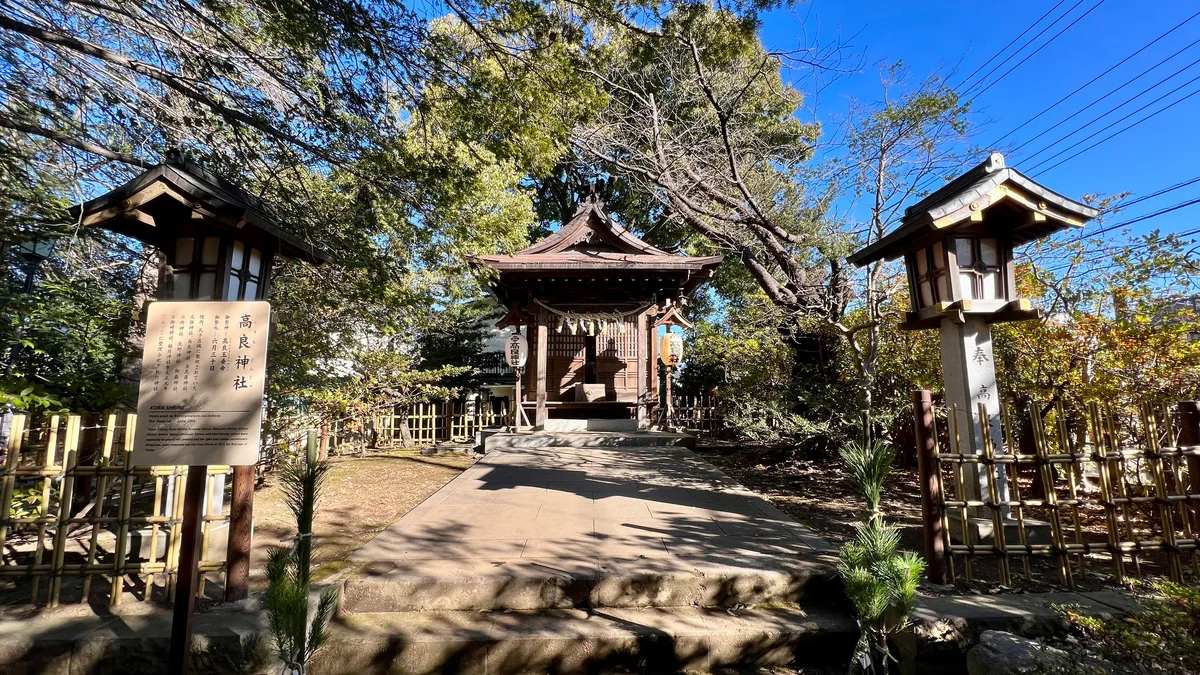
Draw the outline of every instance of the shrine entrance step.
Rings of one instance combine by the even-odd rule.
[[[339,573],[341,611],[330,642],[319,654],[311,675],[348,675],[352,673],[537,673],[722,671],[739,667],[846,665],[859,634],[836,571],[837,550],[779,509],[679,444],[693,438],[679,434],[598,432],[536,433],[492,435],[488,454],[351,556],[354,566]]]
[[[572,419],[552,418],[545,421],[544,432],[572,432],[595,431],[622,432],[635,432],[639,430],[639,421],[631,418],[621,419]]]
[[[559,447],[564,448],[609,447],[654,447],[675,446],[695,449],[696,437],[688,434],[647,431],[572,431],[568,432],[534,431],[532,432],[511,432],[486,435],[483,440],[483,450],[488,453],[501,449],[523,449]]]

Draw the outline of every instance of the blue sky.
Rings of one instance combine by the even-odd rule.
[[[864,58],[861,71],[840,79],[821,94],[818,113],[822,117],[844,110],[848,99],[873,100],[879,96],[879,63],[903,60],[914,78],[957,68],[949,81],[956,84],[1004,47],[1054,5],[1058,0],[1013,0],[985,5],[937,0],[906,2],[894,0],[815,0],[792,9],[773,12],[764,18],[763,40],[770,48],[793,49],[802,34],[829,43],[841,39]],[[1049,166],[1149,113],[1200,88],[1200,79],[1167,96],[1170,91],[1200,75],[1200,57],[1199,43],[1008,157],[1007,162],[1068,197],[1079,198],[1086,193],[1113,194],[1130,190],[1135,197],[1200,176],[1200,93],[1055,168]],[[1074,5],[1066,16],[988,79],[995,79],[1079,16],[1098,5],[1068,30],[973,101],[978,120],[989,122],[972,139],[985,148],[1064,96],[1199,11],[1200,3],[1181,0],[1067,0],[1000,58],[1002,59]],[[1001,145],[1018,146],[1166,57],[1200,39],[1199,16],[1005,140]],[[1200,182],[1133,206],[1108,218],[1107,226],[1199,197]],[[1131,226],[1136,235],[1157,228],[1165,232],[1186,232],[1200,227],[1199,204]],[[1181,68],[1181,73],[1031,160],[1029,155]],[[1031,171],[1040,161],[1150,102],[1151,106],[1069,152]],[[810,88],[799,73],[794,83],[804,92]],[[980,72],[985,74],[999,62],[999,58]]]

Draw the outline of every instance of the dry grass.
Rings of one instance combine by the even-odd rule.
[[[317,509],[314,525],[314,578],[320,579],[338,570],[349,555],[435,492],[475,461],[462,455],[422,456],[414,449],[372,452],[362,457],[351,456],[331,458],[331,467]],[[264,569],[268,547],[283,545],[295,534],[294,518],[285,505],[276,479],[271,476],[255,495],[255,525],[251,577],[252,590],[263,589],[265,582]]]

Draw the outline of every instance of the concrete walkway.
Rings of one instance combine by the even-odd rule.
[[[469,561],[554,561],[555,566],[592,564],[601,559],[642,560],[649,567],[661,566],[671,559],[738,565],[753,557],[816,558],[833,550],[807,528],[683,447],[609,447],[529,447],[495,449],[353,555],[356,561],[420,562],[422,570],[469,565]]]

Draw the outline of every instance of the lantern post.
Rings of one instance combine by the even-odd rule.
[[[987,160],[906,209],[899,228],[848,257],[849,262],[859,267],[903,257],[906,265],[911,308],[900,325],[905,330],[939,329],[946,406],[953,414],[948,424],[955,453],[983,455],[989,447],[998,455],[1006,452],[990,325],[997,323],[1037,319],[1042,315],[1028,300],[1018,297],[1013,259],[1014,247],[1069,228],[1080,228],[1099,211],[1054,192],[1009,167],[1000,153],[992,153]],[[997,465],[994,474],[980,463],[965,463],[963,495],[967,500],[986,502],[1008,519],[1009,494],[1005,464]],[[978,508],[972,510],[971,527],[979,541],[992,536],[991,512],[980,514]],[[996,502],[992,503],[991,475],[995,475]]]
[[[508,365],[514,368],[515,377],[514,384],[514,400],[513,423],[517,432],[522,430],[523,405],[522,378],[523,370],[528,358],[528,341],[519,331],[521,327],[517,326],[515,331],[508,339],[505,351],[505,358]]]
[[[213,301],[266,301],[273,259],[279,256],[320,264],[329,261],[329,255],[291,233],[275,221],[264,204],[218,176],[186,160],[178,151],[171,151],[164,162],[149,169],[122,186],[71,209],[71,216],[86,227],[101,227],[135,239],[159,250],[163,259],[157,296],[160,301],[208,300]],[[225,600],[245,599],[248,589],[249,561],[253,524],[254,464],[234,466],[227,551]],[[191,499],[188,512],[194,522],[204,513],[219,513],[223,508],[223,477],[214,490],[211,502],[202,504],[205,466],[190,466],[185,497]],[[195,561],[181,561],[177,602],[194,602]],[[186,590],[192,597],[178,596]]]
[[[665,425],[670,426],[674,417],[672,386],[673,374],[674,369],[682,360],[684,348],[682,338],[671,330],[673,326],[668,324],[666,331],[659,342],[659,358],[665,367],[666,381],[665,394],[666,398],[665,413]]]

